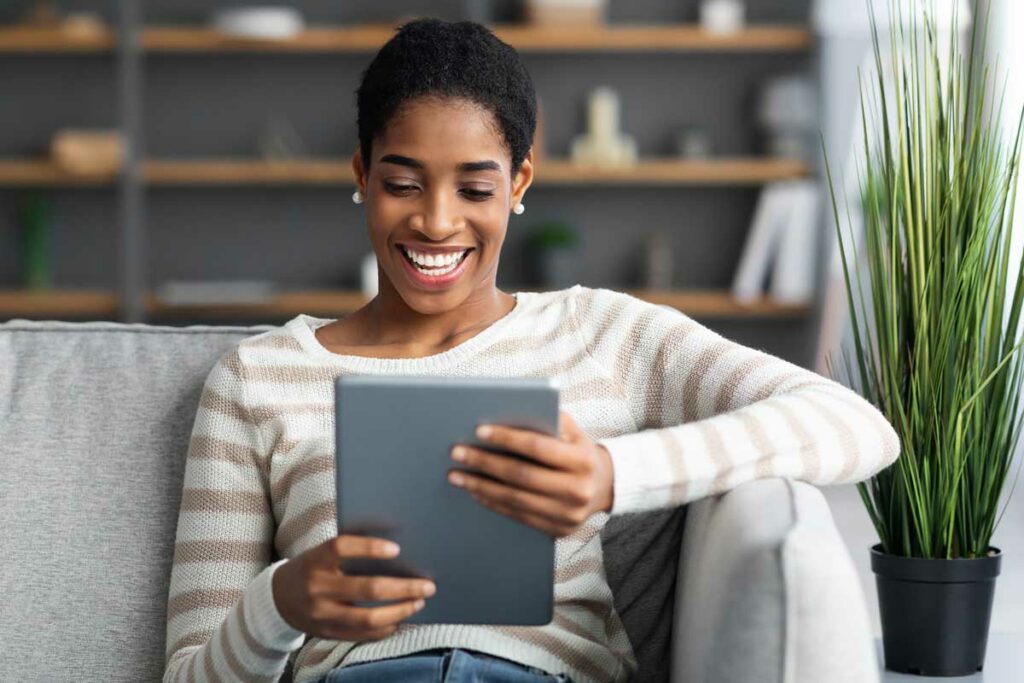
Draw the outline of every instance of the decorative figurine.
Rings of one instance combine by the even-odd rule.
[[[635,140],[630,136],[620,134],[619,127],[620,101],[616,92],[611,87],[601,86],[591,92],[588,104],[588,126],[587,133],[576,138],[572,143],[571,156],[573,163],[609,166],[619,166],[636,164],[637,152]]]

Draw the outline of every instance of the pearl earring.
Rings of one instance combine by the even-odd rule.
[[[525,206],[522,202],[518,202],[513,208],[513,212],[517,215],[523,214],[525,210]]]
[[[352,201],[356,204],[360,204],[364,202],[364,197],[361,191],[357,189],[352,196]]]

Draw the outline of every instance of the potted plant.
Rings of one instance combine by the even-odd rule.
[[[901,437],[901,458],[857,488],[881,542],[870,550],[877,583],[886,667],[891,670],[933,676],[963,675],[982,670],[995,584],[1002,552],[989,543],[1001,513],[1000,500],[1005,483],[1020,470],[1012,466],[1021,424],[1018,411],[1022,384],[1019,325],[1024,294],[1024,264],[1011,263],[1011,231],[1021,144],[1021,113],[1015,112],[1016,136],[1004,136],[998,98],[991,96],[988,70],[981,63],[984,39],[975,20],[967,56],[961,56],[954,29],[947,44],[937,36],[935,20],[925,12],[923,32],[905,29],[891,8],[892,37],[888,56],[879,44],[877,24],[872,23],[876,76],[860,89],[865,161],[862,171],[863,243],[868,295],[858,272],[851,279],[832,177],[828,174],[854,340],[855,364],[843,353],[850,382],[882,411]]]
[[[540,286],[554,289],[570,287],[577,283],[579,275],[581,257],[579,236],[572,226],[563,221],[551,220],[536,225],[528,236],[526,244],[534,270],[535,278]]]

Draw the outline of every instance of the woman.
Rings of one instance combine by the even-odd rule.
[[[358,189],[352,199],[365,203],[367,227],[379,264],[379,295],[358,311],[338,320],[300,315],[282,326],[244,340],[216,363],[204,385],[187,459],[169,599],[165,680],[276,680],[295,651],[295,681],[350,682],[369,680],[624,681],[637,668],[633,648],[614,607],[603,570],[600,532],[610,515],[678,506],[758,477],[785,476],[820,484],[859,481],[891,463],[899,453],[898,437],[879,412],[849,389],[779,358],[729,341],[679,312],[609,290],[577,286],[556,292],[507,294],[496,287],[496,274],[510,213],[520,213],[533,176],[534,89],[517,53],[478,24],[420,20],[403,26],[369,64],[358,91],[359,148],[353,157]],[[425,580],[343,576],[340,558],[394,556],[382,540],[336,535],[334,499],[333,380],[345,373],[553,377],[561,390],[560,434],[549,437],[498,427],[487,438],[494,445],[524,454],[526,463],[468,448],[460,460],[495,477],[450,479],[483,505],[556,536],[555,620],[543,628],[403,624],[437,589]],[[367,598],[391,601],[376,609],[351,605]]]

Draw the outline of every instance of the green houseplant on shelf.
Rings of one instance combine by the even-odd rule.
[[[955,29],[940,39],[933,15],[918,2],[909,3],[909,12],[924,12],[923,30],[905,28],[903,15],[890,5],[890,46],[883,48],[870,1],[876,74],[861,83],[864,166],[858,170],[861,182],[865,284],[858,268],[850,275],[835,188],[828,173],[853,333],[855,363],[844,350],[845,369],[853,384],[884,413],[901,437],[901,456],[892,466],[856,486],[881,541],[870,552],[878,589],[886,668],[897,671],[934,676],[967,675],[983,668],[995,583],[1003,553],[990,542],[1019,465],[1013,463],[1021,425],[1018,408],[1022,384],[1019,325],[1024,294],[1024,264],[1011,263],[1011,232],[1020,158],[1022,113],[1014,112],[1016,135],[1003,134],[1002,100],[994,94],[988,67],[982,63],[984,28],[973,22],[967,55],[961,54]]]

